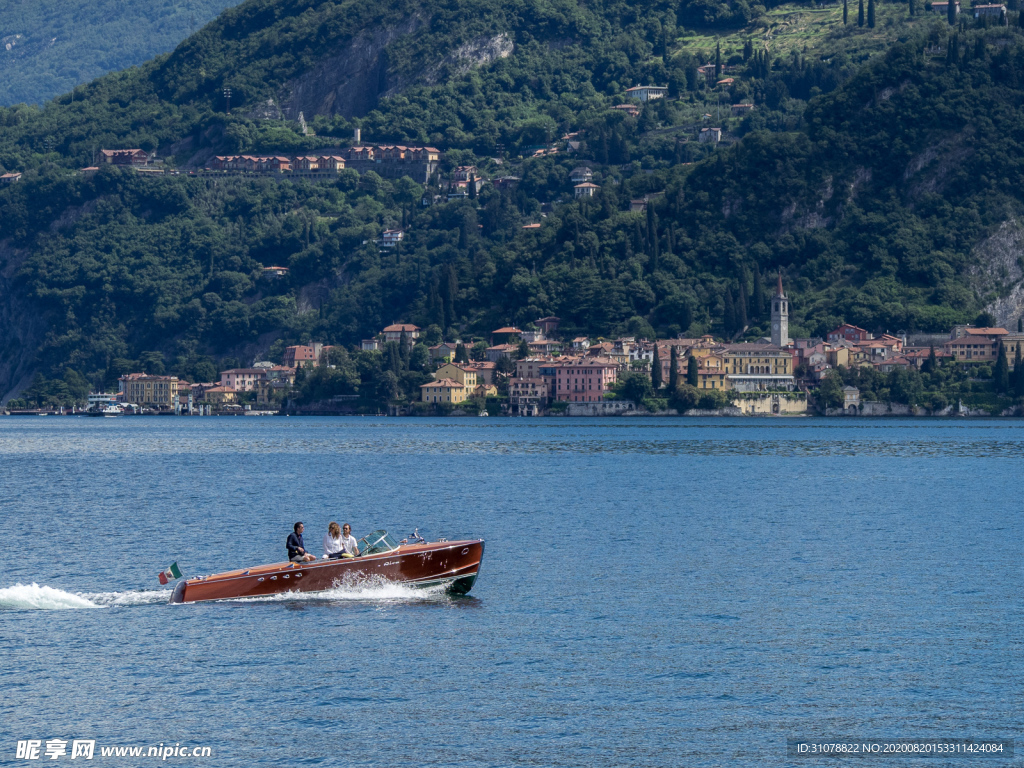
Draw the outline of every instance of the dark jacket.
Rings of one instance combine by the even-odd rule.
[[[289,559],[304,553],[305,549],[302,535],[294,532],[288,535],[286,545]]]

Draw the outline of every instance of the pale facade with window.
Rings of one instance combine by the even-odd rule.
[[[468,396],[466,387],[459,382],[451,379],[442,379],[421,385],[421,397],[423,402],[434,403],[448,403],[452,404],[464,402]]]
[[[476,388],[478,384],[478,378],[477,373],[473,368],[452,363],[447,363],[439,368],[434,375],[437,380],[450,379],[458,382],[464,386],[467,390],[472,390]]]
[[[616,381],[618,365],[612,360],[595,360],[568,362],[559,365],[556,370],[555,400],[567,402],[600,402]]]
[[[124,377],[124,401],[144,406],[164,408],[173,408],[178,389],[178,377],[136,375],[132,377]]]
[[[783,390],[792,391],[795,387],[795,379],[793,375],[793,358],[790,352],[778,346],[769,344],[744,343],[727,345],[724,352],[725,368],[728,374],[726,387],[740,391],[762,391]]]

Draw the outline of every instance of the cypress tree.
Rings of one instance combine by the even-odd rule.
[[[720,43],[716,43],[715,66],[715,76],[716,78],[720,76],[722,71]]]
[[[467,187],[468,195],[469,199],[476,199],[477,195],[476,183],[476,179],[475,174],[471,173],[469,177],[469,181]]]
[[[739,300],[737,308],[737,324],[739,330],[748,327],[748,298],[746,286],[746,276],[744,275],[740,278],[739,296]]]
[[[753,45],[751,39],[748,37],[744,44],[743,53],[743,61],[746,62],[753,56]],[[844,0],[845,4],[846,0]]]
[[[698,387],[698,374],[699,366],[696,357],[691,355],[688,359],[687,370],[687,384],[693,387]]]
[[[1018,323],[1017,325],[1018,333],[1024,333],[1024,318],[1018,318]]]
[[[468,363],[469,359],[468,352],[464,344],[460,343],[456,345],[455,356],[455,363]]]
[[[648,202],[647,209],[647,242],[650,258],[651,256],[651,269],[655,271],[658,267],[659,251],[658,220],[652,204]]]
[[[843,23],[845,27],[848,23],[848,0],[843,0]]]
[[[909,11],[909,15],[912,17],[916,15],[916,0],[908,0]]]
[[[735,330],[736,320],[735,304],[731,287],[726,290],[724,299],[723,322],[724,329],[727,336],[731,336]]]
[[[865,22],[864,5],[863,0],[859,0],[858,19],[858,27],[863,27]]]
[[[1024,11],[1023,11],[1018,14],[1018,27],[1023,28],[1024,28]]]
[[[652,386],[656,391],[660,389],[662,385],[662,371],[658,345],[655,340],[653,359],[652,363],[651,378]]]
[[[755,266],[753,281],[754,281],[753,288],[751,312],[751,316],[759,320],[763,315],[765,308],[765,302],[763,282],[758,267]]]
[[[1009,388],[1009,375],[1008,364],[1005,347],[1001,342],[993,375],[993,383],[996,393],[1001,393],[1006,392]]]
[[[875,0],[869,0],[868,9],[868,28],[875,28]]]
[[[922,367],[922,371],[929,374],[934,372],[937,366],[937,360],[933,344],[930,348],[929,355]]]
[[[1013,382],[1014,388],[1014,395],[1019,398],[1024,397],[1024,366],[1022,366],[1021,347],[1020,341],[1016,345]]]
[[[674,393],[678,387],[679,380],[678,373],[678,347],[674,343],[671,347],[670,361],[669,388],[670,392]],[[1019,361],[1019,349],[1018,347],[1018,363]]]
[[[948,0],[947,11],[947,20],[950,26],[954,26],[956,23],[956,9],[955,0]]]

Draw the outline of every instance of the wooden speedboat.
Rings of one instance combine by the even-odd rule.
[[[468,593],[477,578],[484,550],[484,540],[447,541],[411,543],[398,543],[385,531],[379,530],[359,541],[360,555],[356,557],[300,563],[289,562],[264,565],[206,576],[192,578],[179,582],[174,589],[170,602],[179,603],[257,597],[289,592],[315,592],[368,580],[385,580],[417,587],[444,586],[448,591],[458,594]]]

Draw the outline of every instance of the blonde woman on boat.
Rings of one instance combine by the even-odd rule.
[[[330,521],[328,528],[328,532],[324,537],[323,541],[324,553],[324,559],[340,558],[344,550],[344,544],[340,527],[336,521]]]

